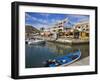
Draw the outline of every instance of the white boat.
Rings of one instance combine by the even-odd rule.
[[[31,39],[25,42],[30,45],[31,44],[44,44],[46,42],[44,40],[38,39]]]

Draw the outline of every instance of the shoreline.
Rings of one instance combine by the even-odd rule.
[[[85,40],[77,39],[58,39],[56,40],[48,38],[44,38],[44,40],[48,41],[46,42],[51,42],[63,44],[68,44],[72,45],[79,44],[89,44],[89,40]]]
[[[48,42],[58,43],[63,44],[68,44],[72,45],[77,44],[75,45],[80,44],[89,44],[89,38],[84,39],[80,39],[70,38],[60,38],[56,39],[49,37],[42,37],[38,36],[40,37],[34,37],[40,39],[41,39]]]

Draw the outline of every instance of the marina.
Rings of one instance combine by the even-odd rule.
[[[25,67],[28,68],[45,67],[57,67],[61,66],[68,67],[73,65],[78,66],[84,65],[89,65],[89,34],[90,28],[89,17],[88,15],[84,15],[66,14],[59,14],[43,13],[48,15],[49,19],[47,21],[46,17],[47,16],[40,13],[34,13],[26,12],[26,23],[28,23],[28,24],[25,25],[25,64],[26,62]],[[34,20],[35,23],[36,21],[36,24],[27,20],[27,18],[31,19],[31,17],[29,16],[35,17],[39,17],[43,18],[44,21],[38,21]],[[29,21],[31,24],[32,25],[29,25]],[[42,25],[40,24],[43,23]],[[79,51],[74,51],[77,50]]]
[[[26,49],[25,47],[26,51],[26,59],[25,57],[26,61],[26,66],[24,67],[28,68],[43,67],[47,67],[45,65],[45,61],[50,60],[48,59],[53,59],[64,56],[67,54],[71,53],[73,50],[80,49],[81,53],[81,57],[78,59],[79,60],[74,62],[74,63],[67,65],[68,66],[66,67],[71,66],[75,63],[77,64],[74,65],[78,66],[80,64],[75,62],[79,62],[78,61],[80,62],[81,65],[85,65],[89,64],[89,61],[87,60],[84,61],[86,62],[82,62],[85,60],[82,59],[89,57],[89,50],[88,52],[89,48],[89,44],[85,44],[79,45],[75,46],[77,45],[68,45],[56,43],[50,42],[46,42],[45,44],[35,45],[27,45],[26,43]]]

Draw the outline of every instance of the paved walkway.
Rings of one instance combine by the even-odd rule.
[[[89,57],[90,56],[86,57],[78,61],[76,61],[76,62],[69,65],[67,66],[80,66],[85,65],[89,65]]]

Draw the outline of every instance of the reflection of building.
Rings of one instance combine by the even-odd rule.
[[[66,49],[71,49],[71,46],[60,44],[56,44],[49,42],[48,43],[48,47],[50,51],[55,53],[56,54],[61,55],[66,54],[71,50],[67,51],[69,50],[66,51]]]

